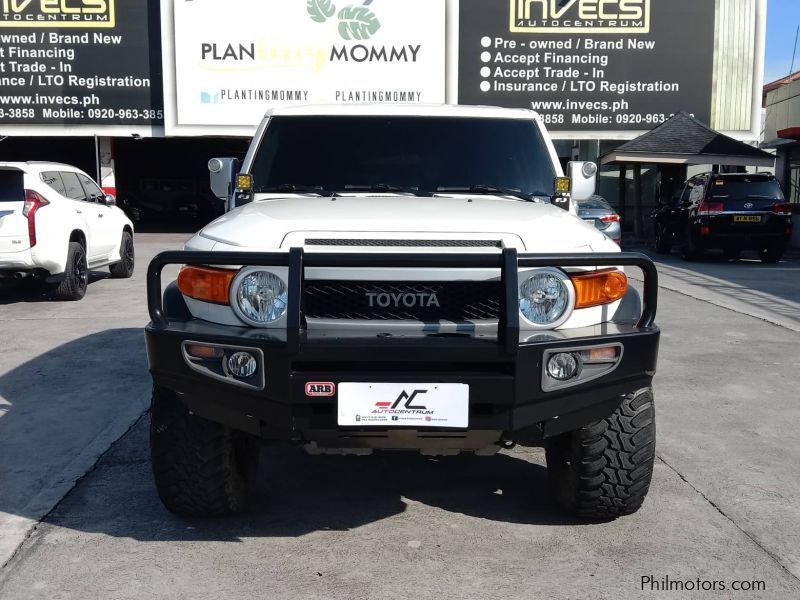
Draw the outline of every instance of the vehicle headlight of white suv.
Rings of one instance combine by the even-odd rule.
[[[252,326],[261,327],[274,325],[285,316],[288,305],[288,290],[286,282],[277,273],[258,267],[242,269],[234,279],[230,288],[230,303],[237,316],[244,322]]]
[[[521,315],[530,327],[537,329],[553,329],[566,322],[572,313],[575,305],[575,289],[569,278],[563,271],[556,269],[538,269],[533,271],[520,273],[519,297],[519,308]]]

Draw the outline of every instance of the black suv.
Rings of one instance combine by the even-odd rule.
[[[704,173],[689,179],[682,190],[676,193],[668,203],[660,203],[653,213],[656,251],[668,254],[674,245],[679,245],[684,260],[698,259],[706,249],[721,249],[727,258],[736,260],[743,249],[757,250],[763,263],[775,263],[781,260],[792,234],[791,205],[786,202],[779,183],[772,174],[726,174]]]

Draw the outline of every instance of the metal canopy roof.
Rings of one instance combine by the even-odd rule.
[[[601,158],[602,165],[613,163],[638,164],[654,164],[717,165],[774,167],[775,156],[715,131],[685,112],[680,112],[659,126],[637,138],[626,143]]]

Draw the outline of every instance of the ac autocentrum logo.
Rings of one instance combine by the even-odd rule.
[[[426,394],[428,390],[413,390],[410,396],[404,389],[394,402],[386,401],[379,401],[375,403],[375,409],[371,412],[374,414],[402,414],[425,415],[433,414],[434,411],[427,409],[427,406],[419,404],[414,404],[415,400],[419,395]],[[401,403],[404,405],[400,408]]]
[[[342,8],[338,12],[333,0],[307,0],[307,10],[312,20],[318,23],[325,23],[335,15],[338,23],[338,31],[341,37],[346,40],[368,40],[380,29],[381,25],[377,17],[369,7],[374,0],[365,0],[362,5],[349,5]]]
[[[576,33],[587,34],[610,33],[650,33],[651,0],[510,0],[510,31],[526,33]]]
[[[73,28],[115,28],[115,0],[0,0],[0,6],[3,10],[0,14],[0,27]]]

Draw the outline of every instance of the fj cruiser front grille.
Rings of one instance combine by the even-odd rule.
[[[375,247],[446,247],[469,248],[502,248],[502,243],[498,240],[434,240],[430,239],[414,240],[392,239],[306,239],[305,244],[308,246],[333,246],[348,247],[352,246]]]
[[[500,281],[450,282],[395,282],[327,281],[307,280],[304,287],[305,315],[310,318],[354,320],[414,320],[426,322],[437,322],[441,320],[460,322],[499,319],[501,299],[504,290]]]

